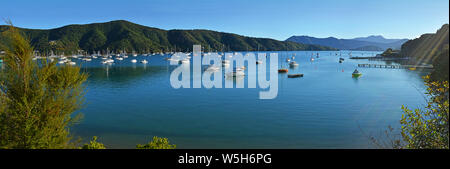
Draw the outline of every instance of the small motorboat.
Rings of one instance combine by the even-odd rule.
[[[144,59],[144,60],[141,61],[141,63],[146,64],[148,63],[148,61]]]
[[[204,70],[207,71],[219,71],[220,69],[221,68],[213,65],[211,65],[209,66]]]
[[[290,62],[290,59],[288,58],[287,57],[286,62]]]
[[[185,64],[186,64],[190,63],[189,59],[184,59],[180,61],[180,63]]]
[[[291,67],[295,67],[299,65],[299,64],[294,61],[293,61],[289,63],[290,68]]]
[[[132,63],[136,63],[138,61],[136,59],[132,59],[131,61]]]
[[[314,57],[311,57],[310,60],[312,63],[314,61]]]
[[[115,59],[121,61],[124,59],[120,57],[119,57]]]
[[[222,66],[225,67],[229,66],[231,64],[229,62],[231,61],[227,60],[222,60]]]
[[[361,74],[356,68],[355,71],[352,73],[352,77],[357,78],[361,76],[362,76],[362,72]]]
[[[231,72],[226,73],[226,75],[224,76],[232,77],[245,76],[245,72],[237,69],[236,68]]]
[[[288,71],[288,69],[284,68],[282,68],[278,70],[278,73],[287,73]]]
[[[239,68],[235,68],[238,70],[244,71],[246,68],[247,67],[243,66]]]
[[[303,74],[288,74],[288,78],[294,78],[303,77]]]

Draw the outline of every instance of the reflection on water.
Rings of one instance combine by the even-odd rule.
[[[128,59],[109,65],[101,65],[99,61],[84,64],[82,70],[89,73],[86,98],[87,106],[80,111],[86,116],[81,123],[72,129],[76,135],[87,140],[93,136],[99,136],[107,146],[115,148],[132,148],[139,143],[145,143],[154,136],[167,137],[180,148],[367,148],[371,146],[367,137],[362,134],[361,129],[367,134],[374,134],[384,131],[388,125],[396,127],[401,116],[401,105],[407,105],[413,108],[420,106],[424,101],[422,95],[417,89],[425,91],[421,78],[426,72],[392,69],[357,68],[364,76],[356,80],[351,75],[358,63],[373,63],[386,64],[381,61],[353,60],[330,51],[320,52],[320,57],[311,62],[310,58],[312,51],[307,52],[287,52],[277,60],[286,67],[285,56],[295,55],[295,60],[300,65],[289,69],[289,73],[301,73],[306,75],[302,78],[288,79],[286,74],[278,74],[278,96],[271,100],[258,100],[260,89],[238,88],[228,88],[173,89],[169,80],[172,72],[176,69],[188,71],[193,64],[179,65],[171,65],[163,58],[168,56],[137,56],[138,61],[145,57],[149,64],[133,63]],[[225,77],[225,69],[218,72],[224,83],[232,81],[234,85],[248,83],[248,76],[255,73],[245,70],[246,76],[231,78]],[[338,63],[339,56],[345,58],[344,63]],[[352,52],[353,57],[364,52]],[[190,70],[191,88],[193,75]],[[268,69],[269,71],[269,60],[265,60]],[[370,55],[366,51],[365,56]]]

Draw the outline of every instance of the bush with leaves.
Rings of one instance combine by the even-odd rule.
[[[138,144],[137,146],[136,144],[136,149],[175,149],[176,147],[176,145],[174,144],[171,145],[168,140],[167,138],[162,138],[155,136],[154,136],[152,141],[144,145]]]
[[[2,33],[6,43],[0,47],[5,53],[2,59],[4,59],[3,70],[0,74],[0,148],[40,149],[45,148],[74,148],[74,144],[72,144],[68,127],[79,119],[79,115],[73,117],[73,113],[80,108],[83,102],[84,90],[83,83],[87,80],[87,75],[80,72],[80,68],[75,66],[57,66],[56,62],[47,62],[45,59],[37,62],[32,61],[32,56],[33,50],[28,40],[24,38],[16,28],[10,23],[9,30]]]
[[[85,144],[80,148],[83,149],[106,149],[106,146],[105,148],[104,144],[97,142],[97,138],[95,135],[92,140],[91,140],[89,144]]]
[[[449,122],[449,85],[448,81],[431,81],[429,76],[425,76],[425,80],[427,88],[427,94],[430,98],[427,105],[424,110],[419,109],[411,110],[404,106],[402,106],[404,113],[400,122],[402,125],[401,137],[406,144],[403,148],[420,149],[449,149]]]

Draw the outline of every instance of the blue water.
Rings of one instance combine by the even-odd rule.
[[[136,144],[144,144],[154,136],[166,137],[179,148],[370,148],[374,147],[367,137],[381,135],[389,125],[398,128],[402,112],[401,105],[407,105],[411,108],[418,108],[425,103],[423,95],[425,89],[421,77],[428,72],[413,71],[400,69],[358,68],[364,75],[357,80],[350,76],[359,63],[395,64],[382,61],[352,60],[348,58],[348,52],[341,52],[345,62],[338,63],[339,55],[335,57],[335,51],[322,51],[314,62],[310,62],[311,51],[299,51],[297,52],[279,52],[281,64],[285,64],[284,57],[296,54],[296,62],[300,64],[296,69],[290,69],[289,73],[304,73],[304,78],[287,78],[286,74],[278,74],[279,82],[278,97],[270,100],[259,100],[259,92],[264,89],[235,88],[229,89],[225,88],[175,89],[171,87],[169,79],[171,71],[177,66],[171,66],[163,58],[168,56],[138,56],[137,60],[146,59],[150,62],[146,65],[130,62],[133,56],[109,66],[100,64],[101,59],[82,63],[82,69],[90,74],[87,84],[86,103],[81,111],[85,118],[79,124],[72,127],[72,132],[86,141],[95,136],[109,148],[134,148]],[[378,52],[361,52],[353,51],[352,56],[372,56]],[[247,78],[238,81],[247,83]]]

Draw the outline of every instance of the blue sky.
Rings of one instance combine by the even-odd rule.
[[[20,27],[44,29],[60,27],[69,24],[79,24],[117,20],[126,20],[143,25],[165,29],[207,29],[235,33],[255,37],[265,37],[283,40],[293,35],[306,35],[318,37],[324,37],[351,38],[372,35],[382,35],[388,38],[416,38],[422,34],[434,32],[444,24],[449,22],[449,0],[443,0],[120,0],[38,0],[8,0],[0,3],[0,18],[12,20],[15,25]]]

